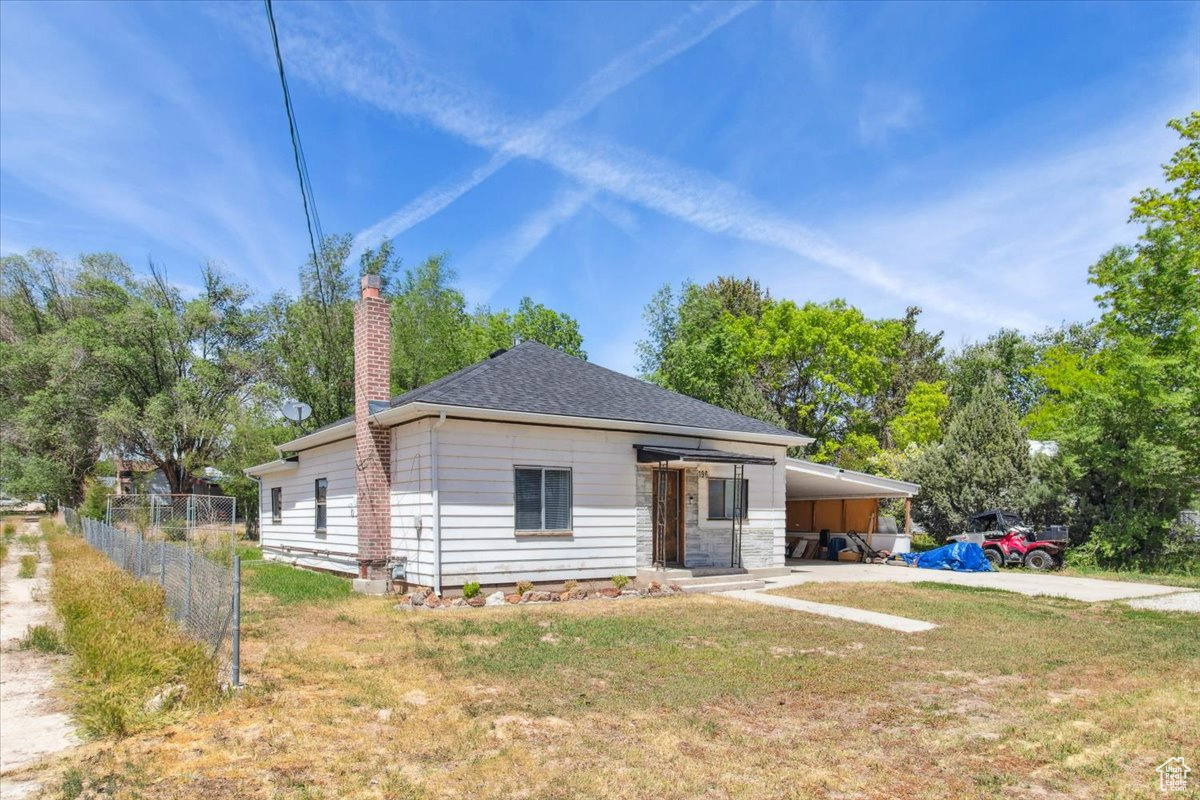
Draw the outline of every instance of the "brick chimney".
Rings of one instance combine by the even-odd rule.
[[[377,275],[367,275],[362,278],[361,300],[354,307],[355,430],[358,556],[360,578],[377,580],[386,578],[386,562],[391,550],[391,511],[390,430],[370,423],[370,414],[387,407],[390,397],[391,332],[389,303],[381,297],[381,278]]]

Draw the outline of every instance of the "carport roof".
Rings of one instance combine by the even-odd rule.
[[[855,498],[912,497],[920,491],[920,485],[877,476],[824,464],[820,464],[799,459],[787,458],[786,463],[786,500]]]

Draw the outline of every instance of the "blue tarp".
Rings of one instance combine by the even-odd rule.
[[[934,569],[945,569],[962,572],[990,572],[992,568],[979,544],[958,542],[920,553],[906,553],[897,555],[909,565],[915,564],[918,568]]]

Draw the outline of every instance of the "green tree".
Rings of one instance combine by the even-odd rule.
[[[379,274],[384,280],[385,293],[399,264],[388,241],[362,255],[357,274],[347,264],[353,238],[348,235],[329,235],[321,243],[319,264],[310,256],[300,270],[300,295],[294,299],[284,294],[277,294],[267,308],[269,331],[267,345],[271,358],[273,380],[287,396],[306,403],[314,410],[306,425],[316,428],[353,414],[353,306],[358,297],[358,278],[364,274]]]
[[[914,499],[914,518],[940,540],[961,528],[968,516],[979,511],[997,507],[1016,509],[1020,507],[1031,479],[1031,462],[1027,438],[1013,409],[998,383],[990,382],[979,388],[966,404],[954,412],[940,445],[928,447],[920,456],[909,464],[906,479],[921,484],[921,491]]]
[[[119,308],[119,299],[108,289],[110,282],[127,274],[127,268],[114,256],[104,254],[83,256],[77,264],[69,264],[51,251],[33,250],[25,255],[6,256],[0,262],[0,481],[8,492],[29,498],[46,495],[50,500],[79,504],[84,482],[102,453],[97,434],[100,413],[116,392],[116,384],[108,379],[97,353],[105,345],[105,330],[100,321]]]
[[[483,358],[498,349],[511,347],[522,341],[536,341],[580,358],[586,359],[586,353],[582,347],[582,335],[577,321],[572,316],[553,310],[527,297],[523,297],[520,302],[516,312],[492,311],[487,307],[478,308],[473,316],[474,360]]]
[[[148,279],[131,276],[106,288],[121,298],[121,307],[105,320],[105,338],[97,353],[107,377],[119,386],[119,396],[100,415],[100,440],[121,454],[150,461],[163,472],[174,494],[187,492],[199,470],[214,463],[229,440],[231,422],[253,386],[263,377],[263,314],[248,305],[248,290],[231,282],[216,269],[208,265],[202,269],[202,291],[196,299],[188,300],[155,268]]]
[[[924,446],[935,443],[941,439],[942,422],[949,405],[949,399],[945,391],[945,384],[942,380],[933,383],[917,382],[906,395],[902,412],[891,420],[888,428],[896,448],[905,449],[910,445]]]
[[[999,382],[1007,399],[1021,417],[1027,414],[1045,391],[1043,383],[1033,369],[1040,361],[1042,350],[1038,340],[1011,329],[1002,329],[983,342],[970,344],[950,357],[947,379],[951,401],[956,408],[966,405],[979,388]]]
[[[1200,217],[1200,114],[1170,123],[1185,142],[1165,168],[1167,189],[1145,191],[1135,199],[1131,220],[1147,224],[1135,247],[1116,246],[1091,267],[1089,280],[1101,290],[1096,299],[1103,313],[1096,326],[1097,346],[1091,350],[1065,343],[1051,348],[1037,373],[1050,392],[1029,417],[1035,435],[1059,440],[1077,507],[1073,522],[1091,533],[1092,549],[1103,563],[1115,566],[1141,565],[1168,568],[1179,565],[1159,562],[1180,511],[1195,502],[1200,488],[1200,227],[1195,223]]]
[[[811,450],[818,459],[840,463],[836,453],[853,438],[856,462],[878,448],[878,434],[870,404],[888,378],[887,360],[892,356],[902,331],[894,320],[872,321],[855,308],[837,300],[825,304],[807,303],[801,307],[790,301],[771,302],[757,322],[745,317],[739,318],[735,328],[740,334],[739,351],[747,363],[753,365],[752,381],[789,429],[808,434],[817,440]]]
[[[946,372],[943,361],[942,332],[932,333],[919,328],[919,317],[922,312],[919,307],[911,306],[906,309],[905,316],[898,321],[901,333],[894,349],[883,358],[889,376],[882,384],[873,401],[873,412],[883,448],[905,447],[905,443],[896,442],[893,437],[893,423],[905,410],[910,394],[918,384],[929,385],[943,380]]]
[[[392,298],[392,389],[399,393],[416,388],[477,361],[472,334],[472,323],[462,294],[452,285],[456,274],[446,263],[446,255],[434,255],[416,267],[406,271]]]

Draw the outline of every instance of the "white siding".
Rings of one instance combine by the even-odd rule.
[[[470,579],[486,583],[508,583],[521,580],[605,579],[618,572],[632,574],[637,566],[636,443],[676,444],[774,456],[780,462],[777,467],[747,467],[747,476],[751,481],[751,512],[747,527],[769,528],[770,542],[760,560],[782,565],[784,542],[784,447],[721,442],[684,437],[450,419],[438,430],[443,586],[457,586]],[[571,537],[521,536],[514,529],[513,468],[520,465],[572,468],[573,520]],[[428,422],[422,432],[397,434],[411,441],[406,459],[396,459],[421,479],[401,485],[394,471],[394,507],[421,508],[420,515],[409,510],[405,529],[393,524],[397,551],[420,551],[419,570],[431,567],[432,521],[424,512],[431,509]],[[422,519],[426,532],[419,540],[414,536],[413,517]]]
[[[433,584],[433,519],[431,453],[431,436],[432,420],[422,420],[393,429],[392,444],[392,555],[407,558],[407,578],[409,582],[428,586]]]
[[[267,557],[294,560],[302,565],[356,573],[357,533],[355,514],[356,495],[355,487],[354,441],[350,439],[303,451],[295,470],[262,476],[260,500],[261,540],[264,548],[290,546],[316,550],[329,551],[330,555],[315,555],[296,552],[284,555],[266,550]],[[327,533],[319,539],[315,530],[315,480],[323,477],[328,480],[327,497]],[[271,488],[282,488],[282,521],[276,525],[271,518]]]

